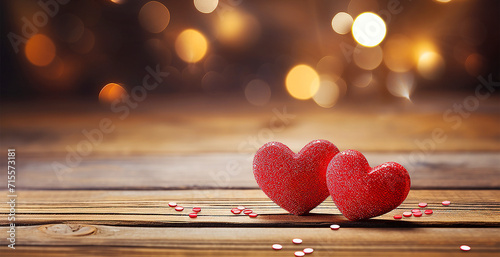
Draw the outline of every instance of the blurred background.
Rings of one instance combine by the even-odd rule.
[[[292,99],[314,101],[319,107],[330,108],[345,100],[408,98],[426,91],[453,91],[474,92],[480,75],[486,78],[491,74],[496,82],[500,76],[500,3],[496,1],[436,0],[417,1],[403,0],[371,0],[311,1],[289,0],[262,1],[236,0],[155,1],[139,0],[45,0],[10,0],[1,2],[1,62],[2,68],[1,99],[69,99],[84,98],[92,102],[111,102],[129,92],[134,86],[141,85],[148,66],[170,73],[150,94],[156,95],[183,94],[206,96],[223,95],[244,99],[251,105],[264,106],[274,99]],[[356,19],[363,12],[372,12],[375,16]]]
[[[19,185],[24,188],[162,188],[224,187],[257,188],[252,173],[252,157],[259,147],[270,141],[281,141],[296,152],[313,139],[325,139],[334,143],[340,150],[355,149],[364,153],[373,166],[390,160],[400,162],[410,171],[413,187],[440,187],[451,183],[457,186],[498,186],[497,175],[500,146],[500,1],[442,0],[342,0],[338,1],[266,0],[157,0],[1,0],[1,27],[0,146],[17,148],[21,173]],[[470,184],[470,173],[477,174],[476,183]]]

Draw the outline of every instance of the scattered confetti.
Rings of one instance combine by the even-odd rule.
[[[301,251],[296,251],[294,254],[295,256],[300,257],[305,255],[305,253]]]
[[[242,211],[246,209],[244,206],[239,206],[236,208]]]
[[[169,207],[176,207],[177,205],[178,204],[174,202],[170,202],[168,203]]]
[[[396,219],[402,219],[402,215],[394,215],[393,218]]]
[[[403,212],[403,216],[406,217],[411,217],[412,216],[412,212]]]
[[[422,202],[417,205],[422,208],[423,208],[427,207],[427,203],[423,202]]]
[[[184,207],[180,206],[178,206],[174,208],[176,209],[174,210],[179,211],[183,211]]]
[[[251,213],[247,215],[252,218],[255,218],[259,215],[256,213]]]
[[[415,212],[417,213],[413,213],[413,216],[417,217],[421,217],[422,216],[422,212]]]
[[[471,247],[467,245],[461,245],[460,248],[462,251],[470,251],[471,249]]]
[[[433,210],[429,209],[425,210],[424,213],[428,215],[433,214]]]
[[[248,209],[244,211],[245,212],[243,213],[247,215],[252,213],[253,211],[249,209]]]
[[[197,213],[201,211],[201,208],[199,207],[194,207],[192,210]]]
[[[190,213],[189,216],[191,218],[196,218],[197,217],[197,213],[193,212],[194,213]]]
[[[314,249],[312,248],[306,248],[302,251],[306,254],[309,254],[314,252]]]
[[[296,238],[291,241],[295,244],[301,244],[302,243],[302,239],[301,239]]]
[[[334,224],[329,227],[333,230],[337,230],[341,227],[339,225],[335,224]]]
[[[236,208],[234,208],[230,211],[234,214],[240,214],[241,212],[242,211]]]
[[[272,249],[277,250],[281,250],[283,248],[282,245],[278,244],[273,244],[272,247]]]
[[[449,201],[444,201],[443,200],[442,205],[447,206],[448,206],[452,203]]]

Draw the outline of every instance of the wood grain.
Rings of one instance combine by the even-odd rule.
[[[261,190],[187,190],[155,191],[80,191],[26,191],[18,193],[16,224],[25,225],[59,223],[84,223],[106,225],[147,226],[220,227],[323,227],[332,223],[337,223],[351,227],[500,227],[500,190],[412,190],[403,204],[389,213],[367,221],[353,222],[347,221],[329,199],[312,211],[311,215],[298,217],[289,214],[271,201]],[[418,203],[423,201],[427,202],[430,209],[434,209],[434,214],[408,218],[401,220],[394,220],[392,216],[417,207]],[[231,214],[230,209],[242,204],[260,215],[255,219],[242,214],[238,215]],[[183,212],[178,212],[167,206],[168,201],[175,201],[186,208]],[[187,216],[195,206],[201,207],[202,211],[196,219],[192,219]],[[447,207],[440,204],[444,200],[450,200],[453,204]],[[7,206],[0,206],[0,212],[8,214]],[[1,220],[0,225],[7,225],[7,220]],[[0,200],[7,202],[4,195]]]
[[[470,245],[473,249],[467,254],[492,256],[500,251],[500,228],[393,228],[389,229],[373,228],[342,228],[337,231],[330,230],[328,226],[321,228],[146,228],[113,226],[50,224],[52,225],[18,227],[18,250],[8,252],[26,256],[34,252],[39,256],[49,256],[48,253],[58,256],[85,254],[95,256],[115,256],[129,254],[133,256],[146,255],[190,256],[194,254],[205,256],[293,256],[293,252],[310,246],[315,249],[314,256],[327,256],[347,254],[357,256],[402,256],[416,253],[427,256],[445,256],[463,254],[459,249],[460,244]],[[86,227],[93,227],[94,233],[73,235]],[[275,251],[270,248],[273,243],[283,244],[283,250]],[[291,240],[296,237],[303,239],[302,245],[293,245]],[[6,228],[0,228],[0,233],[6,234]],[[5,239],[1,238],[0,243],[5,244]],[[1,251],[7,254],[6,246]],[[38,255],[42,250],[46,255]]]
[[[222,153],[183,155],[144,155],[122,156],[105,156],[95,155],[85,157],[76,167],[57,173],[52,166],[55,160],[65,164],[64,158],[59,159],[47,156],[26,156],[21,153],[18,157],[17,169],[23,171],[18,174],[17,184],[19,188],[35,190],[46,189],[136,189],[211,189],[215,188],[252,189],[258,188],[253,175],[252,168],[253,154]],[[374,166],[390,161],[397,161],[407,168],[411,176],[413,189],[437,189],[500,188],[500,153],[437,153],[431,154],[415,161],[411,153],[377,153],[369,152],[365,154],[370,164]],[[1,183],[0,189],[6,189],[7,184]]]

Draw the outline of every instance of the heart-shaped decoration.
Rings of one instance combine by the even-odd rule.
[[[285,145],[278,142],[270,142],[261,147],[257,152],[254,158],[253,165],[254,176],[258,184],[263,191],[271,200],[290,213],[296,215],[301,215],[306,214],[313,209],[327,198],[329,194],[326,182],[326,170],[330,161],[339,151],[337,147],[329,141],[323,140],[315,140],[307,144],[297,155]]]
[[[328,188],[333,200],[340,211],[348,220],[359,220],[366,219],[384,214],[398,207],[406,198],[410,189],[410,176],[403,166],[394,162],[387,162],[373,168],[370,167],[366,159],[360,152],[353,150],[347,150],[336,155],[331,161],[328,167],[327,174],[327,182]]]

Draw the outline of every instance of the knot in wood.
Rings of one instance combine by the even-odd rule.
[[[93,234],[97,231],[97,228],[93,226],[88,225],[76,224],[51,224],[47,225],[43,225],[39,227],[39,230],[45,233],[50,235],[61,236],[85,236]]]

